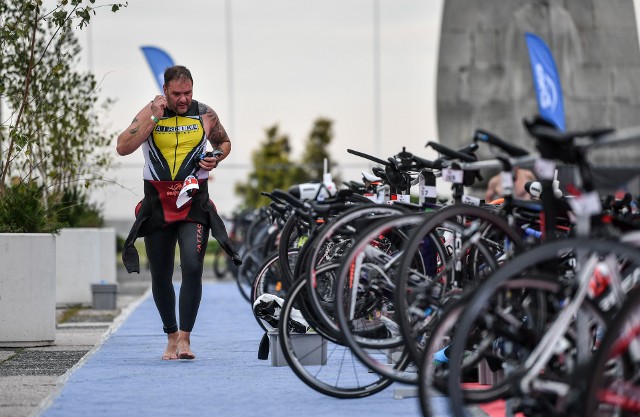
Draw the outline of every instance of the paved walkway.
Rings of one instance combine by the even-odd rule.
[[[199,316],[192,337],[192,347],[198,358],[193,361],[163,361],[159,359],[164,347],[165,339],[152,298],[147,294],[124,315],[120,324],[71,372],[60,391],[52,396],[41,413],[41,417],[104,416],[230,416],[257,417],[280,416],[284,417],[348,415],[352,417],[377,415],[384,416],[420,416],[419,404],[416,398],[393,399],[394,385],[375,395],[362,399],[340,400],[320,394],[303,384],[288,367],[272,367],[271,362],[257,359],[258,345],[263,333],[252,314],[249,304],[241,297],[234,282],[230,281],[205,282]]]

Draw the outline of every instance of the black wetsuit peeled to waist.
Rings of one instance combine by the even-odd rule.
[[[122,259],[128,272],[140,272],[139,259],[134,243],[138,237],[145,237],[145,245],[151,270],[153,296],[162,319],[165,332],[171,333],[177,330],[175,314],[175,296],[172,280],[176,242],[180,248],[180,259],[182,275],[180,298],[180,330],[191,331],[200,304],[203,266],[209,232],[238,265],[241,261],[228,236],[225,226],[208,194],[208,171],[199,169],[199,156],[205,151],[207,142],[201,117],[198,113],[198,104],[194,99],[189,111],[181,116],[167,110],[142,146],[145,159],[144,176],[144,198],[136,208],[136,219],[124,244]],[[178,207],[177,201],[185,179],[191,175],[197,179],[198,187],[188,200]]]

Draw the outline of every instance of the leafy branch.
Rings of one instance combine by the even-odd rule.
[[[99,9],[107,8],[116,13],[128,3],[115,3],[96,5],[96,0],[59,0],[52,11],[43,10],[43,0],[24,0],[17,2],[0,2],[0,111],[8,108],[8,116],[0,116],[0,206],[8,189],[27,185],[29,191],[12,193],[11,201],[18,202],[20,198],[27,198],[31,201],[36,193],[40,193],[41,204],[47,209],[50,197],[58,198],[70,189],[78,190],[78,178],[100,178],[100,170],[107,169],[111,163],[105,148],[110,145],[115,133],[104,133],[92,122],[98,118],[98,112],[107,110],[112,101],[108,98],[100,106],[98,100],[99,85],[90,73],[81,74],[76,70],[80,49],[73,30],[86,27]]]

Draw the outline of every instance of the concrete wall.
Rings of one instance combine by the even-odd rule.
[[[116,271],[116,250],[115,245],[116,233],[114,228],[63,228],[56,238],[56,304],[61,306],[72,305],[92,305],[92,295],[91,285],[102,283],[113,284],[117,282]]]
[[[522,118],[536,114],[537,106],[524,37],[524,32],[532,32],[543,38],[553,53],[562,83],[567,124],[567,130],[579,130],[594,127],[624,127],[640,125],[640,56],[633,0],[445,0],[439,55],[437,93],[437,118],[440,141],[451,146],[462,146],[469,143],[474,128],[483,128],[522,146],[533,149],[533,142],[522,126]],[[639,152],[637,147],[603,150],[594,155],[597,161],[620,165],[637,163]]]
[[[2,269],[0,273],[0,347],[27,347],[53,344],[56,334],[56,306],[55,302],[56,286],[56,245],[55,236],[51,234],[27,233],[0,233],[0,265]]]

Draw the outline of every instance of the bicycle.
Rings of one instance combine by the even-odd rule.
[[[525,123],[529,131],[538,141],[539,150],[547,165],[547,172],[543,179],[543,204],[545,208],[545,230],[548,239],[546,243],[529,251],[496,271],[472,296],[457,323],[450,352],[446,390],[455,416],[464,416],[463,404],[467,401],[487,401],[497,398],[509,398],[527,413],[562,413],[570,391],[568,382],[579,365],[589,360],[596,345],[593,335],[601,332],[607,325],[602,306],[614,312],[616,303],[608,302],[606,307],[599,298],[594,299],[595,304],[589,301],[589,284],[599,265],[606,264],[610,272],[614,298],[624,300],[625,292],[614,290],[622,288],[625,282],[634,281],[640,256],[637,250],[615,239],[590,239],[592,215],[599,213],[600,203],[594,191],[584,151],[593,146],[613,143],[613,139],[634,140],[638,137],[637,132],[612,134],[612,129],[559,133],[539,119]],[[587,238],[556,239],[554,210],[556,202],[552,197],[552,184],[548,161],[551,157],[576,165],[585,190],[581,197],[568,200],[576,219],[573,233]],[[545,293],[543,306],[532,313],[517,309],[515,304],[506,301],[515,294],[504,287],[510,279],[528,278],[530,287],[522,287],[515,295],[535,297],[541,293],[537,288],[539,275],[552,277],[562,284],[562,290],[554,295],[558,300],[549,300],[550,294]],[[476,364],[481,357],[496,358],[505,372],[504,380],[496,386],[476,392],[461,389],[461,377],[466,368]],[[533,331],[526,325],[526,321],[543,324]],[[471,341],[471,335],[482,331],[482,337],[476,342]],[[575,316],[578,311],[589,309],[589,317]],[[587,143],[577,144],[579,138],[585,138]],[[424,385],[433,388],[434,384]]]

